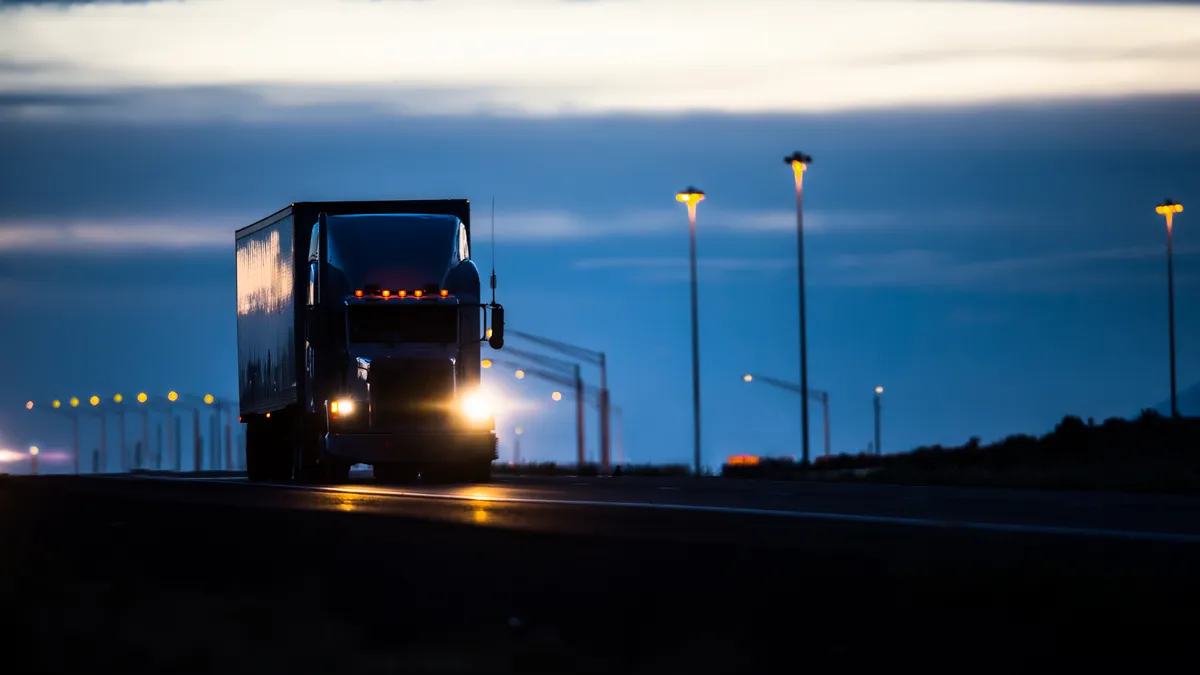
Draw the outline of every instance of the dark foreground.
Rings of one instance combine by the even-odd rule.
[[[1030,669],[1108,665],[1127,655],[1143,670],[1200,654],[1192,635],[1200,546],[1193,544],[814,521],[739,514],[443,501],[397,510],[384,498],[210,483],[134,483],[106,479],[46,478],[0,480],[0,635],[4,636],[3,672],[425,673],[564,672],[687,673],[782,672],[832,662],[821,670],[843,672],[878,662],[903,669],[943,664],[965,672],[1021,663]]]

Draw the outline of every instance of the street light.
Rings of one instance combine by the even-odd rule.
[[[520,438],[523,433],[523,427],[517,426],[514,430],[513,462],[514,466],[519,465],[521,457],[520,452]]]
[[[520,369],[516,369],[515,374],[516,379],[524,379],[526,374],[524,370]]]
[[[818,400],[822,406],[824,441],[824,453],[827,458],[831,453],[831,438],[829,408],[829,392],[810,388],[806,390],[793,383],[767,376],[763,376],[746,373],[742,378],[744,382],[751,383],[758,380],[767,385],[799,394],[804,394],[807,390],[807,398],[812,398]]]
[[[874,437],[875,451],[876,455],[881,455],[881,396],[884,390],[883,386],[876,386],[874,390]]]
[[[1174,302],[1173,279],[1173,215],[1183,211],[1183,205],[1167,199],[1156,207],[1156,213],[1165,216],[1166,221],[1167,241],[1168,302],[1169,324],[1169,353],[1170,375],[1170,405],[1172,417],[1178,417],[1175,352]]]
[[[791,165],[794,173],[796,202],[799,305],[798,309],[799,317],[800,381],[801,391],[808,391],[807,373],[806,309],[803,221],[803,194],[802,189],[803,177],[808,165],[812,163],[812,157],[800,152],[795,152],[783,159],[785,164]],[[801,397],[802,449],[802,462],[807,465],[810,459],[809,420],[807,397]]]
[[[31,462],[31,475],[38,475],[38,462],[39,448],[36,446],[30,446],[29,451]]]
[[[696,211],[698,204],[706,198],[705,192],[690,186],[676,194],[676,200],[687,205],[689,226],[691,311],[692,337],[693,414],[694,452],[694,472],[698,477],[701,473],[701,439],[699,361],[698,300],[697,277],[696,230]]]
[[[610,418],[610,401],[607,376],[607,358],[606,353],[556,340],[511,329],[510,334],[530,341],[576,360],[598,366],[600,382],[598,410],[600,419],[600,457],[601,471],[607,474],[610,470],[611,459],[610,434],[611,427]],[[543,359],[548,358],[540,355],[526,353],[526,358]],[[580,384],[577,376],[576,385]],[[575,368],[573,362],[570,367]]]
[[[562,393],[558,391],[554,391],[551,396],[552,400],[557,401],[561,401],[562,397],[563,397]]]
[[[27,401],[26,406],[25,406],[27,410],[32,410],[34,406],[34,402],[31,400],[32,401]]]

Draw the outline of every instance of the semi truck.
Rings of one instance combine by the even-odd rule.
[[[495,269],[490,276],[491,302],[483,302],[480,271],[472,260],[470,204],[466,199],[294,203],[235,232],[240,422],[246,425],[246,465],[251,482],[343,482],[354,464],[370,464],[377,478],[389,483],[417,480],[483,481],[489,478],[498,447],[493,411],[481,384],[481,352],[484,341],[493,349],[503,348],[504,310],[495,300]]]

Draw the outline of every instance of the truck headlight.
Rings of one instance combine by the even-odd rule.
[[[341,399],[330,402],[330,412],[335,415],[350,415],[354,413],[355,409],[354,401],[347,399]]]
[[[460,408],[463,414],[469,419],[473,421],[480,422],[485,421],[491,418],[493,411],[491,403],[487,396],[480,392],[474,392],[462,398],[460,402]]]

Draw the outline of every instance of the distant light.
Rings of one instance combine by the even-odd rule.
[[[31,446],[29,449],[29,454],[32,456],[36,456],[38,455],[40,451],[38,447],[36,446]]]
[[[61,401],[56,399],[57,400],[52,401],[52,408],[57,409],[61,407]]]
[[[115,403],[119,403],[123,402],[123,395],[119,393],[114,395],[113,399]]]
[[[92,406],[98,406],[100,402],[100,398],[98,396],[94,395],[90,397],[89,402]]]
[[[28,401],[25,406],[28,410],[32,410],[34,406],[34,402],[32,401]]]
[[[142,392],[137,395],[137,401],[140,403],[145,403],[148,399],[148,397],[146,393]]]
[[[73,407],[77,407],[80,403],[79,399],[76,397],[72,397],[69,401],[70,406]]]
[[[405,290],[399,290],[397,293],[399,298],[405,298],[407,295],[407,291]]]
[[[562,393],[557,391],[555,391],[554,393],[553,391],[551,398],[555,401],[560,401],[562,398]]]
[[[423,296],[423,290],[414,290],[413,294],[415,298],[419,298]]]
[[[440,295],[443,299],[444,298],[448,297],[449,292],[445,289],[444,289],[440,291]]]
[[[389,290],[382,290],[381,293],[382,297],[386,298],[390,297],[391,293]]]
[[[691,205],[699,202],[705,199],[706,196],[704,192],[694,187],[689,187],[684,190],[677,193],[676,197],[677,201]]]
[[[364,294],[362,290],[355,290],[355,297],[361,298]]]
[[[519,426],[514,429],[514,434],[519,435],[523,434],[523,428]]]
[[[519,369],[515,371],[515,377],[518,379],[524,379],[525,375],[526,375],[524,370]]]
[[[493,330],[492,328],[488,328],[485,332],[485,337],[489,339],[491,338],[493,334]]]
[[[884,390],[885,389],[881,386],[877,386],[875,389],[875,393],[878,394],[882,394]]]
[[[178,400],[178,396],[177,392],[173,391],[170,391],[167,396],[168,400],[173,402]]]
[[[752,382],[753,380],[753,375],[751,374],[745,374],[742,379],[746,382]]]
[[[482,368],[490,368],[492,365],[492,361],[489,359],[482,359],[481,364]]]
[[[206,394],[203,399],[205,404],[210,405],[215,401],[214,397],[210,394]]]

